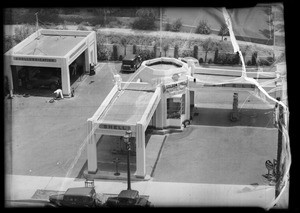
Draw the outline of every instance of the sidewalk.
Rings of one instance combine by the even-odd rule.
[[[165,182],[156,182],[149,180],[151,181],[145,181],[131,182],[132,189],[138,190],[141,196],[149,196],[149,201],[153,203],[155,207],[196,207],[242,207],[246,206],[251,207],[257,207],[268,208],[274,196],[275,191],[273,186],[238,185],[212,184],[177,183]],[[33,176],[6,175],[7,186],[11,187],[10,189],[6,188],[6,200],[32,199],[38,190],[47,193],[47,191],[54,193],[56,191],[65,191],[71,187],[80,187],[84,186],[84,181],[71,178],[45,177]],[[126,181],[121,182],[117,181],[95,180],[95,188],[97,193],[102,194],[117,194],[122,190],[126,189],[127,185]]]

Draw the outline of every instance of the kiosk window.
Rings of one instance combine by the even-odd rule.
[[[185,94],[183,94],[181,100],[181,114],[185,114]]]
[[[174,102],[173,98],[168,98],[167,101],[167,119],[180,119],[181,115],[181,101],[175,102]]]

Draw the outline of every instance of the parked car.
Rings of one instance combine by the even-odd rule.
[[[126,72],[135,72],[140,66],[142,62],[141,57],[138,55],[127,55],[123,58],[122,62],[121,71]]]
[[[29,79],[26,85],[27,89],[31,89],[35,87],[42,87],[40,86],[48,87],[52,90],[56,90],[60,85],[60,78],[56,76],[55,76],[51,73],[53,72],[41,71],[37,73],[30,79]]]
[[[52,207],[101,207],[102,203],[95,190],[94,187],[78,187],[74,188],[69,188],[65,193],[52,195],[49,197],[50,205],[52,205]]]
[[[188,64],[189,60],[191,63],[194,63],[196,67],[201,65],[199,65],[199,62],[196,58],[190,57],[186,57],[182,58],[177,58],[183,62]]]
[[[105,206],[110,207],[153,207],[153,206],[150,201],[149,201],[145,198],[139,196],[139,192],[136,190],[122,190],[117,197],[109,197],[106,202],[105,205]]]

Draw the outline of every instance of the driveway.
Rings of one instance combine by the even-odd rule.
[[[7,113],[6,134],[12,140],[8,140],[6,150],[12,150],[8,154],[10,161],[6,161],[7,168],[7,172],[18,175],[53,176],[59,176],[63,177],[67,174],[71,177],[76,177],[86,160],[86,148],[82,145],[87,133],[86,130],[86,122],[88,118],[92,116],[110,91],[114,84],[112,73],[119,72],[121,64],[117,63],[115,64],[99,64],[95,76],[85,76],[79,84],[73,98],[68,98],[50,103],[50,97],[40,96],[31,96],[26,98],[20,95],[16,95],[12,100],[6,100]],[[78,163],[70,170],[70,166],[77,155]],[[125,82],[132,74],[120,74]],[[11,103],[11,110],[8,109]]]
[[[244,127],[230,127],[208,126],[202,126],[192,125],[185,129],[183,133],[170,134],[165,142],[160,158],[155,169],[153,181],[175,182],[194,183],[223,184],[242,184],[246,185],[250,184],[269,185],[262,175],[267,173],[265,166],[265,161],[276,159],[277,143],[277,130],[268,128]]]

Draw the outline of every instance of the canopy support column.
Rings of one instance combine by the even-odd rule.
[[[145,137],[145,131],[143,126],[142,123],[137,123],[136,128],[136,168],[137,166],[135,176],[140,178],[144,178],[146,175],[146,162]]]
[[[64,58],[62,59],[61,70],[61,80],[63,95],[65,96],[69,96],[71,92],[70,85],[70,76],[68,62],[66,58]]]
[[[88,173],[96,173],[98,169],[97,164],[97,142],[95,139],[95,134],[92,129],[93,127],[92,123],[93,124],[91,120],[88,120],[87,125],[87,136],[88,140],[87,147],[88,167]]]

